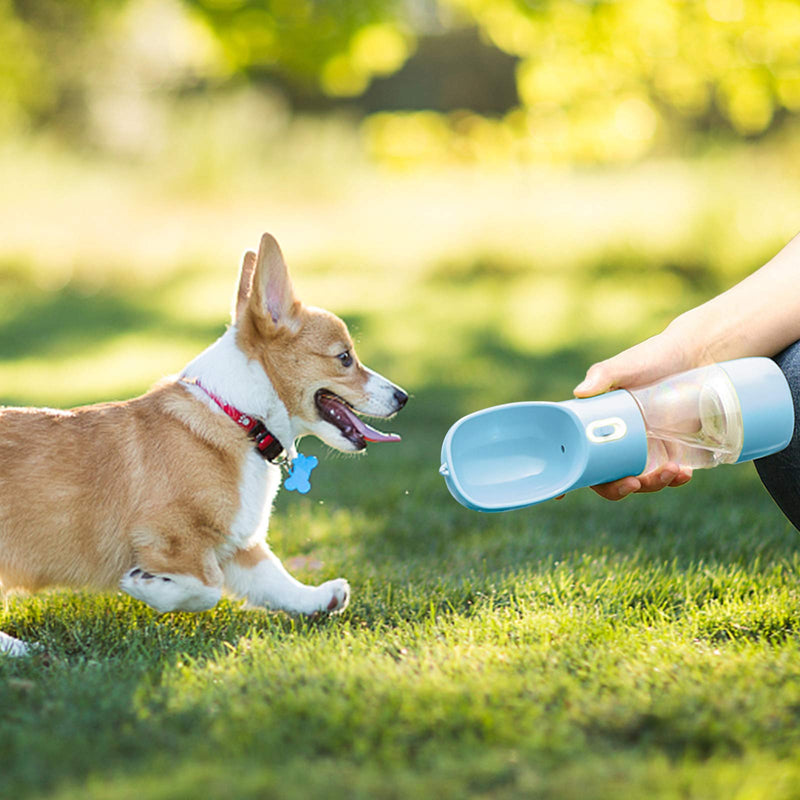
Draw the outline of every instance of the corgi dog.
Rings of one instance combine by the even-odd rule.
[[[409,396],[401,388],[360,363],[344,322],[330,312],[302,304],[295,296],[282,252],[272,235],[263,234],[258,253],[245,253],[229,328],[178,375],[165,379],[142,397],[65,411],[33,408],[0,408],[0,587],[34,590],[50,585],[120,589],[160,612],[211,610],[226,592],[255,606],[303,615],[340,613],[351,598],[349,583],[340,577],[317,586],[305,585],[291,576],[265,542],[271,508],[281,480],[280,459],[293,460],[298,438],[312,434],[339,451],[360,452],[368,442],[396,441],[400,437],[375,430],[357,415],[390,418],[404,406]],[[22,656],[30,645],[0,633],[0,652]]]

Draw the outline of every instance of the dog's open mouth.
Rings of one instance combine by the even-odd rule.
[[[340,397],[326,390],[322,389],[315,394],[315,403],[321,418],[338,428],[346,438],[359,449],[364,449],[367,442],[393,442],[398,441],[402,438],[396,434],[386,434],[372,427],[359,418],[349,404]]]

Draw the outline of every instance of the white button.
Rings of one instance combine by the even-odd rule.
[[[586,435],[590,442],[601,443],[616,441],[624,437],[627,432],[627,427],[625,421],[618,417],[597,420],[589,424],[586,428]]]

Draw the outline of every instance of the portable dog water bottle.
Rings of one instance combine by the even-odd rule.
[[[669,460],[691,468],[710,468],[719,464],[744,462],[778,452],[787,446],[794,432],[794,408],[790,389],[780,368],[771,359],[757,357],[724,362],[678,374],[652,385],[632,390],[617,390],[596,397],[558,402],[520,402],[488,408],[466,416],[451,426],[442,445],[440,470],[452,495],[463,505],[481,511],[505,511],[536,504],[576,489],[641,473]]]

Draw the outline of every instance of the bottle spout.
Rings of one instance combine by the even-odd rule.
[[[542,402],[523,402],[493,407],[468,415],[451,426],[442,445],[439,473],[443,476],[452,495],[466,507],[489,512],[505,511],[530,505],[558,496],[573,487],[585,466],[588,447],[582,422],[574,412],[558,403]]]

